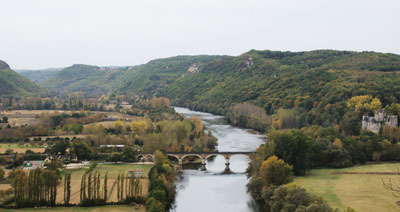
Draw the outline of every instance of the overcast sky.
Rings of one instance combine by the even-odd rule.
[[[295,51],[322,49],[329,49],[388,52],[400,54],[400,0],[241,0],[97,0],[0,0],[0,60],[4,60],[15,69],[33,69],[68,66],[79,63],[103,66],[110,65],[133,65],[145,63],[152,59],[181,55],[215,54],[238,55],[252,49],[286,50]]]

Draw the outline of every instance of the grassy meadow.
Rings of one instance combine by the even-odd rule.
[[[394,212],[400,211],[400,207],[396,203],[400,198],[395,197],[383,187],[382,179],[386,181],[390,178],[400,184],[400,175],[365,174],[365,172],[386,172],[395,173],[400,167],[400,163],[389,163],[385,164],[378,164],[357,166],[348,168],[338,169],[317,169],[309,171],[307,175],[302,177],[295,177],[294,183],[304,188],[309,192],[323,198],[333,207],[343,209],[349,207],[353,208],[357,211],[364,212],[374,212],[379,211]],[[337,172],[354,172],[360,174],[346,174],[334,173]]]
[[[33,151],[34,152],[41,153],[45,151],[45,147],[38,144],[36,145],[32,145],[28,143],[24,143],[23,145],[19,145],[18,143],[3,143],[1,144],[0,145],[0,154],[3,154],[7,151],[5,150],[11,149],[15,152],[20,153],[25,153],[25,151],[29,149]]]

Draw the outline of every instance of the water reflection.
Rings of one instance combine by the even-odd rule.
[[[178,194],[177,192],[175,208],[171,211],[184,212],[188,212],[235,211],[240,212],[255,211],[252,198],[246,191],[246,186],[248,179],[244,173],[248,165],[249,160],[246,155],[233,155],[230,159],[230,168],[233,174],[225,175],[221,174],[225,168],[225,160],[223,156],[218,156],[207,159],[206,171],[199,171],[200,164],[189,165],[185,163],[184,168],[189,168],[190,165],[193,170],[183,170],[177,185]],[[175,107],[176,111],[188,117],[195,115],[202,119],[205,126],[218,140],[217,151],[224,151],[238,152],[243,151],[254,151],[260,144],[264,143],[265,136],[251,133],[249,130],[233,127],[227,124],[223,116],[218,116],[208,113],[194,111],[184,108]]]

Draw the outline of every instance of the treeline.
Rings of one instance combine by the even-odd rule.
[[[146,211],[151,212],[163,212],[168,211],[171,207],[175,197],[176,191],[175,184],[176,177],[173,166],[171,165],[169,161],[163,153],[159,151],[154,151],[154,166],[150,169],[149,174],[149,178],[150,182],[149,186],[148,195],[146,202]]]
[[[85,141],[92,146],[96,147],[103,144],[120,144],[141,146],[147,152],[152,152],[157,149],[168,151],[191,151],[195,152],[208,151],[214,151],[216,144],[216,139],[210,134],[212,133],[206,131],[200,118],[194,115],[190,120],[182,117],[178,120],[167,120],[154,122],[150,119],[146,119],[142,121],[133,121],[129,123],[118,121],[114,122],[113,127],[93,126],[86,126],[83,131],[92,134],[85,138]],[[101,152],[108,153],[107,149],[101,149]]]
[[[297,175],[304,175],[308,169],[315,168],[340,168],[349,167],[358,164],[363,164],[367,162],[388,161],[400,161],[400,143],[393,144],[387,140],[372,132],[366,131],[362,131],[360,136],[344,136],[338,129],[332,128],[326,128],[319,126],[312,126],[300,129],[270,131],[268,134],[269,142],[257,149],[257,154],[258,160],[255,160],[250,163],[249,170],[259,167],[261,162],[271,156],[275,155],[284,160],[289,164],[293,166],[293,172]]]
[[[0,130],[0,142],[13,142],[24,141],[29,142],[29,137],[38,136],[46,136],[60,134],[64,132],[68,133],[73,132],[76,134],[83,132],[83,125],[100,121],[104,116],[103,114],[97,114],[93,115],[90,113],[86,113],[82,112],[80,113],[74,113],[70,114],[64,113],[57,113],[51,114],[47,113],[43,113],[37,118],[41,121],[39,124],[31,125],[24,125],[16,127],[6,127]]]
[[[25,172],[21,170],[16,171],[12,185],[14,189],[14,194],[15,202],[17,207],[29,207],[50,206],[54,207],[56,204],[57,190],[57,186],[59,175],[55,170],[50,170],[36,169],[29,172]]]
[[[133,172],[131,176],[125,176],[125,173],[120,173],[117,177],[116,185],[117,189],[117,198],[119,203],[129,204],[130,202],[143,203],[145,202],[145,198],[142,197],[142,185],[140,179],[141,178],[135,178]]]
[[[67,96],[51,97],[28,97],[8,96],[4,96],[0,98],[0,102],[2,103],[2,108],[9,110],[81,110],[102,111],[106,111],[105,106],[106,102],[101,101],[85,97],[84,94],[78,93],[73,93]]]
[[[266,114],[265,110],[261,107],[248,103],[239,103],[241,104],[237,104],[229,109],[226,114],[226,117],[230,123],[240,127],[247,128],[251,128],[259,131],[262,132],[266,131],[272,124],[272,118]]]
[[[205,152],[214,151],[216,144],[216,139],[212,136],[210,132],[205,132],[201,119],[195,116],[190,119],[179,120],[161,121],[154,125],[150,126],[152,128],[144,135],[140,138],[143,140],[143,147],[144,151],[148,152],[152,152],[157,149],[162,150],[173,152],[185,151],[192,152]]]
[[[293,211],[317,211],[330,212],[337,211],[333,209],[321,198],[306,192],[305,190],[295,185],[289,185],[287,184],[293,181],[293,171],[292,173],[293,166],[289,165],[283,160],[275,156],[270,156],[264,160],[264,156],[258,152],[257,154],[253,155],[251,168],[247,170],[247,174],[251,181],[247,185],[247,189],[262,209],[262,211],[270,212]]]
[[[168,98],[162,97],[156,98],[158,97],[151,97],[153,98],[137,100],[132,106],[131,109],[121,109],[120,112],[123,113],[130,115],[137,116],[143,116],[148,117],[153,121],[172,120],[170,119],[176,120],[181,119],[181,116],[174,111],[170,104],[170,100]]]
[[[46,170],[38,168],[27,172],[20,170],[15,170],[11,173],[12,177],[12,186],[14,195],[12,198],[17,208],[28,207],[40,207],[42,206],[53,207],[61,205],[70,206],[71,192],[71,172],[67,172],[64,174],[63,203],[61,204],[56,202],[57,196],[57,186],[60,182],[60,173],[52,168]],[[91,170],[86,172],[82,176],[80,190],[80,200],[79,205],[84,207],[105,205],[110,197],[110,192],[108,186],[108,173],[106,173],[103,179],[98,171],[94,172],[93,174]],[[124,173],[120,173],[116,181],[116,185],[118,201],[115,203],[124,204],[128,204],[132,202],[140,203],[144,203],[145,199],[142,195],[142,187],[141,180],[133,175],[128,177]],[[2,195],[10,197],[7,191],[1,191]]]
[[[100,182],[101,178],[100,173],[96,172],[92,174],[91,172],[88,173],[86,172],[82,175],[80,191],[80,205],[83,206],[90,206],[103,205],[106,203],[107,197],[107,181],[108,179],[107,172],[104,178],[103,185],[104,185],[103,190],[102,192]],[[69,195],[68,198],[66,199],[69,199]]]

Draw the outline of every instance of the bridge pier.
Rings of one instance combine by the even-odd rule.
[[[178,158],[178,163],[180,171],[181,170],[183,169],[183,159],[182,158]]]
[[[204,158],[200,159],[202,160],[201,165],[201,171],[206,171],[206,159]]]
[[[231,171],[229,166],[230,164],[230,156],[232,155],[224,155],[225,159],[225,168],[223,173],[230,173]]]

